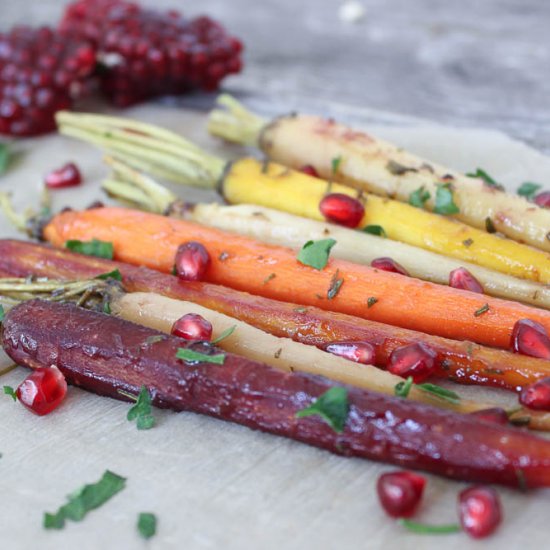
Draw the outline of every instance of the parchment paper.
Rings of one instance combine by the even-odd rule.
[[[434,537],[410,534],[384,515],[377,502],[374,485],[379,474],[393,467],[356,459],[343,459],[305,445],[190,413],[154,412],[159,424],[152,430],[140,432],[125,417],[129,405],[71,388],[66,402],[54,413],[40,419],[0,394],[0,547],[12,550],[109,549],[263,549],[426,549],[482,547],[462,534]],[[391,126],[371,124],[366,129],[434,160],[465,171],[480,166],[514,190],[523,180],[550,182],[550,159],[499,133],[480,130],[447,128],[404,121],[402,127],[393,120]],[[77,161],[87,181],[81,188],[54,193],[55,206],[82,207],[101,197],[97,184],[105,173],[96,150],[73,140],[53,136],[17,144],[23,151],[19,162],[0,181],[0,189],[13,189],[17,206],[37,203],[42,173],[69,160]],[[486,548],[511,549],[547,546],[547,519],[550,491],[527,494],[501,489],[506,520],[497,534],[482,544]],[[42,513],[55,510],[65,502],[65,496],[85,483],[97,481],[106,468],[128,478],[127,488],[80,523],[69,523],[60,533],[42,529]],[[203,114],[172,107],[148,106],[125,113],[176,129],[210,150],[226,156],[235,155],[240,149],[226,147],[206,135]],[[430,476],[419,520],[434,523],[456,522],[456,494],[466,485]],[[148,543],[139,538],[136,528],[137,514],[143,511],[154,512],[158,518],[158,535]],[[16,386],[28,372],[19,368],[0,378],[0,384]],[[0,217],[0,236],[17,235]],[[381,120],[375,113],[364,113],[360,122]],[[460,388],[464,395],[492,393],[477,389]],[[200,198],[202,194],[182,189],[188,198]]]

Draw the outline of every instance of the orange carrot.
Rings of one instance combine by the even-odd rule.
[[[187,241],[198,241],[205,245],[210,254],[211,260],[205,280],[266,297],[313,306],[459,340],[470,340],[487,345],[508,347],[513,326],[517,320],[527,318],[540,322],[550,333],[550,312],[512,302],[442,286],[344,261],[330,259],[326,267],[319,271],[297,262],[295,250],[266,245],[249,238],[230,234],[190,222],[123,208],[99,208],[80,212],[68,211],[56,215],[44,230],[45,238],[56,246],[62,246],[69,239],[90,240],[94,238],[113,243],[116,258],[135,265],[143,265],[166,272],[171,272],[178,246]],[[335,281],[342,281],[339,290],[329,299],[329,289],[336,289]]]

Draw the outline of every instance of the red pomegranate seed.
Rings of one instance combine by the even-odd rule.
[[[175,269],[177,274],[180,279],[188,281],[201,281],[210,263],[210,257],[208,252],[205,247],[201,243],[190,241],[179,246],[176,254],[175,263]]]
[[[415,473],[407,471],[397,471],[384,474],[379,477],[377,483],[377,491],[380,502],[385,511],[392,517],[410,517],[415,511],[421,499],[426,481],[424,477]]]
[[[375,349],[369,342],[333,342],[324,347],[325,351],[335,355],[340,356],[353,361],[364,364],[373,364],[375,357]]]
[[[426,345],[422,343],[415,343],[395,348],[390,355],[387,370],[392,373],[404,378],[412,377],[415,384],[421,382],[430,376],[435,369],[435,363],[436,355],[434,351]]]
[[[300,169],[300,171],[310,176],[315,177],[319,177],[317,170],[311,165],[307,164],[309,165],[303,165]]]
[[[16,391],[17,398],[26,408],[35,414],[42,416],[51,412],[60,405],[67,393],[67,384],[63,375],[56,366],[45,368],[37,368],[20,384]]]
[[[183,316],[174,323],[171,330],[171,334],[188,340],[193,340],[210,341],[213,329],[211,323],[200,315],[193,313],[188,313]]]
[[[409,277],[409,274],[405,268],[396,262],[392,259],[388,257],[380,257],[382,258],[377,258],[371,261],[371,266],[374,268],[389,272],[398,273]]]
[[[519,402],[523,405],[531,409],[538,410],[543,410],[547,411],[550,410],[550,377],[547,377],[531,384],[523,388],[519,397]]]
[[[460,267],[450,272],[449,279],[449,286],[453,288],[461,289],[483,294],[484,290],[482,286],[479,282],[465,267]]]
[[[550,191],[545,191],[538,194],[534,197],[534,201],[537,205],[541,207],[546,208],[550,207]]]
[[[509,422],[508,416],[505,410],[498,407],[491,408],[475,411],[469,414],[484,421],[502,425],[507,425]]]
[[[75,163],[70,162],[60,168],[50,171],[45,177],[45,185],[49,188],[53,189],[69,187],[78,185],[83,181],[79,170]]]
[[[521,319],[516,322],[513,328],[511,340],[511,346],[513,350],[518,353],[534,357],[546,359],[550,359],[550,339],[545,329],[540,323],[527,319]]]
[[[340,193],[332,193],[327,195],[320,201],[319,208],[322,215],[329,221],[351,228],[356,228],[363,218],[365,210],[361,202],[356,198]]]
[[[460,522],[464,531],[473,538],[483,538],[492,534],[501,522],[502,516],[500,501],[498,494],[493,488],[482,486],[474,486],[462,491],[459,495],[459,514]]]

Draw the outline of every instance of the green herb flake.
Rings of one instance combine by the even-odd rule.
[[[489,311],[490,308],[488,304],[486,303],[480,308],[474,312],[474,316],[477,317],[478,317],[484,314]]]
[[[143,512],[138,515],[137,529],[141,536],[145,539],[149,539],[153,537],[156,533],[156,529],[157,521],[156,517],[153,513]]]
[[[13,387],[6,385],[4,385],[3,388],[3,393],[6,395],[10,396],[13,400],[14,402],[17,401],[17,396],[15,391]]]
[[[529,182],[523,182],[517,191],[517,194],[524,197],[529,200],[533,199],[538,190],[541,189],[542,185],[537,183]]]
[[[10,153],[9,146],[4,143],[0,143],[0,175],[6,172],[8,168],[10,160]]]
[[[1,304],[0,306],[0,323],[3,322],[3,321],[5,317],[5,311],[3,306]]]
[[[225,354],[223,353],[213,355],[209,355],[194,351],[190,349],[186,348],[179,348],[176,354],[176,357],[183,360],[188,363],[209,363],[223,365],[225,360]]]
[[[336,175],[339,169],[340,165],[342,161],[342,157],[340,156],[339,156],[332,159],[331,164],[332,174],[335,175]]]
[[[492,219],[490,217],[486,217],[485,222],[486,231],[491,234],[493,234],[497,232],[497,230]]]
[[[349,411],[348,391],[342,387],[337,386],[330,389],[321,395],[309,406],[297,412],[295,417],[300,418],[313,415],[317,415],[327,422],[332,429],[338,433],[343,432]]]
[[[413,379],[410,375],[405,381],[400,382],[396,384],[394,388],[394,392],[395,396],[401,397],[403,398],[407,398],[413,385]]]
[[[378,225],[367,225],[361,230],[366,233],[382,237],[386,238],[385,237],[387,236],[385,231],[382,226]]]
[[[71,251],[86,255],[112,260],[114,253],[114,248],[112,243],[102,241],[95,239],[90,240],[92,241],[69,240],[65,243],[65,247]]]
[[[232,335],[235,330],[238,327],[235,325],[233,325],[221,333],[218,337],[211,341],[211,345],[215,345]]]
[[[374,297],[369,297],[367,300],[367,308],[370,308],[376,304],[379,300],[378,298]]]
[[[114,270],[97,276],[96,279],[106,280],[110,278],[114,280],[121,281],[122,281],[122,276],[118,268]]]
[[[435,199],[434,212],[439,214],[450,215],[459,213],[459,209],[454,201],[452,186],[448,183],[444,184],[437,184],[437,187]]]
[[[339,292],[341,287],[344,282],[344,279],[339,277],[339,270],[337,269],[331,280],[329,288],[327,292],[327,298],[330,300],[336,297]]]
[[[306,242],[298,254],[297,260],[304,265],[312,267],[318,270],[322,270],[327,265],[330,252],[333,247],[336,244],[336,240],[331,238],[315,241],[311,240]]]
[[[470,238],[463,240],[462,243],[463,245],[468,248],[474,243],[474,240]]]
[[[484,170],[480,168],[477,168],[476,172],[471,173],[467,173],[466,176],[476,178],[483,180],[486,185],[490,187],[494,188],[498,190],[504,190],[504,187],[500,184],[493,178]]]
[[[413,167],[408,167],[400,163],[393,160],[389,160],[386,165],[386,169],[393,175],[403,175],[409,172],[417,172],[419,170]]]
[[[68,498],[68,502],[64,505],[55,513],[45,513],[43,525],[45,529],[63,529],[66,520],[71,520],[77,522],[81,521],[85,517],[88,512],[97,508],[104,504],[125,487],[126,479],[108,470],[106,470],[102,477],[97,483],[85,485],[77,491],[71,494]]]
[[[107,301],[105,301],[103,305],[103,313],[107,314],[111,314],[111,310],[110,303]]]
[[[461,531],[461,528],[459,524],[431,525],[424,524],[403,518],[397,520],[407,529],[412,532],[419,534],[433,534],[435,535],[456,533]]]
[[[273,279],[276,277],[276,273],[272,273],[265,277],[265,278],[262,283],[264,285],[268,283]]]
[[[152,413],[151,398],[146,387],[142,386],[137,398],[129,394],[123,394],[133,398],[136,402],[129,410],[127,414],[127,420],[130,421],[136,420],[136,425],[138,430],[146,430],[151,428],[155,425],[155,420]]]
[[[452,391],[437,385],[429,383],[425,383],[417,385],[418,388],[424,391],[435,395],[446,401],[453,403],[458,403],[460,400],[460,396],[456,393]]]
[[[431,197],[430,193],[422,186],[421,186],[410,194],[408,200],[409,204],[415,207],[420,208],[424,208],[425,204]]]

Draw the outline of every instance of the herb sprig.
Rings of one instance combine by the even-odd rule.
[[[92,239],[91,241],[69,240],[65,242],[65,247],[71,251],[86,255],[112,260],[114,255],[114,248],[112,243],[103,241],[96,239]]]
[[[295,416],[298,418],[314,415],[320,416],[335,432],[339,433],[343,432],[349,412],[349,408],[348,393],[346,389],[342,387],[337,386],[331,388],[321,395],[309,406],[297,412]]]
[[[316,241],[311,240],[306,242],[298,254],[297,259],[302,264],[321,271],[327,265],[330,253],[331,250],[336,243],[335,239],[330,238]]]

